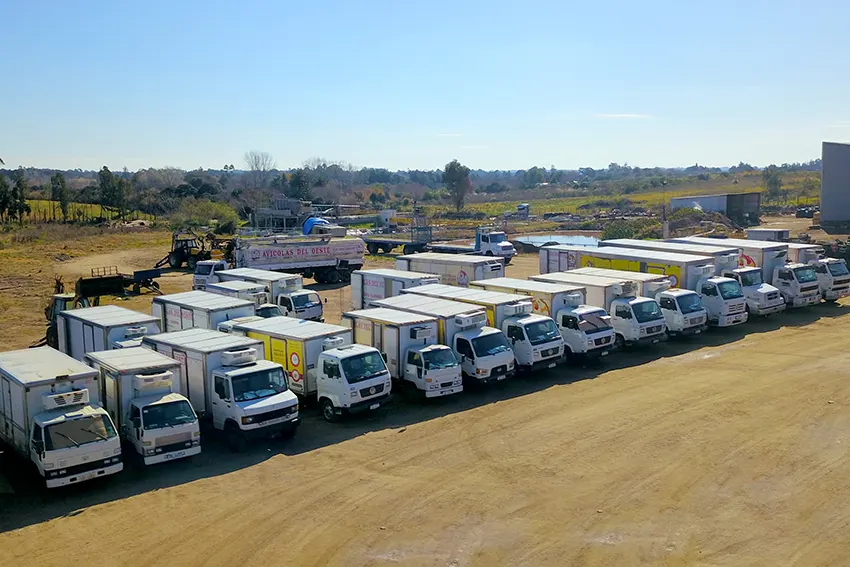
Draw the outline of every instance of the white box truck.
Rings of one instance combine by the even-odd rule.
[[[487,326],[487,315],[483,307],[444,299],[408,294],[396,296],[374,301],[375,306],[410,312],[436,318],[438,322],[438,342],[451,347],[456,357],[460,361],[463,379],[471,384],[483,384],[500,381],[514,376],[516,371],[514,354],[503,332],[499,329]]]
[[[97,371],[63,353],[46,346],[0,353],[0,439],[22,457],[32,461],[49,488],[63,486],[117,473],[123,470],[120,440],[110,416],[98,403]]]
[[[242,299],[253,302],[257,308],[267,302],[267,293],[264,285],[251,282],[241,281],[225,281],[227,282],[208,283],[205,287],[205,291],[234,298]]]
[[[532,298],[533,312],[553,318],[556,323],[565,342],[566,357],[573,359],[591,359],[607,356],[614,343],[615,334],[610,324],[610,318],[604,310],[585,304],[585,288],[577,285],[526,280],[511,278],[496,278],[496,279],[471,282],[471,286],[489,290],[528,296]]]
[[[708,314],[699,295],[695,291],[678,288],[672,288],[672,282],[668,277],[663,275],[598,268],[580,268],[572,272],[593,276],[599,276],[605,278],[622,278],[634,282],[638,287],[638,295],[656,299],[664,315],[668,334],[674,336],[687,336],[699,334],[706,330],[708,322]]]
[[[380,354],[374,347],[368,350],[343,348],[352,344],[352,330],[347,327],[285,317],[279,317],[260,321],[235,324],[232,329],[232,333],[240,333],[263,342],[267,358],[283,365],[290,373],[293,391],[304,398],[317,399],[326,420],[333,421],[342,414],[376,410],[391,402],[391,380],[385,364],[381,358],[382,370],[378,369],[371,352],[380,358]],[[332,376],[322,370],[323,358],[342,373]]]
[[[824,248],[820,245],[788,242],[788,258],[789,262],[811,265],[815,269],[820,287],[821,296],[825,301],[834,302],[841,298],[850,296],[850,272],[847,267],[845,259],[827,257]]]
[[[207,329],[196,328],[145,337],[142,345],[180,362],[188,387],[188,397],[194,409],[201,418],[211,421],[215,430],[223,431],[228,445],[234,451],[242,451],[249,439],[279,434],[286,438],[294,435],[300,422],[298,400],[290,389],[282,366],[266,360],[263,343],[257,340]]]
[[[431,253],[421,253],[396,257],[396,269],[400,270],[433,274],[440,276],[443,283],[465,287],[472,281],[501,277],[505,276],[505,269],[504,260],[494,257],[459,254]]]
[[[114,305],[108,305],[60,311],[57,317],[58,346],[60,351],[82,362],[86,353],[120,348],[129,340],[135,340],[145,335],[160,333],[160,321],[157,317]]]
[[[352,329],[355,343],[375,347],[385,356],[390,375],[400,384],[406,384],[423,393],[426,398],[439,397],[463,392],[461,369],[451,348],[438,342],[437,319],[429,316],[385,308],[371,308],[342,314],[341,324]]]
[[[714,258],[716,276],[732,278],[739,282],[744,292],[748,314],[765,316],[785,310],[785,303],[778,289],[767,283],[763,283],[754,268],[738,267],[742,260],[742,249],[731,246],[722,246],[723,240],[715,239],[718,245],[709,245],[693,242],[619,239],[615,240],[603,241],[604,245],[620,245],[624,247],[707,256]]]
[[[677,238],[676,242],[692,242],[707,245],[739,248],[742,252],[739,270],[722,275],[736,279],[745,287],[759,287],[764,281],[778,289],[787,307],[801,307],[820,302],[820,286],[798,280],[795,272],[788,273],[784,268],[788,260],[788,244],[745,239],[694,237]],[[806,280],[811,275],[809,271],[804,269],[801,274]],[[740,268],[759,268],[745,271]]]
[[[600,276],[591,276],[567,271],[530,276],[529,280],[580,285],[585,287],[587,303],[605,310],[610,314],[612,325],[616,334],[616,345],[621,348],[625,346],[655,344],[666,340],[666,321],[660,307],[655,299],[639,296],[638,286],[634,281],[621,278],[604,278]]]
[[[453,300],[483,307],[487,316],[489,325],[501,329],[512,346],[518,370],[529,371],[552,368],[564,360],[564,341],[555,322],[549,317],[532,313],[532,301],[528,296],[438,284],[430,284],[402,290],[406,293]]]
[[[240,268],[230,269],[225,260],[199,262],[195,272],[193,289],[203,289],[209,283],[239,281],[262,284],[266,290],[267,298],[257,310],[262,311],[269,303],[277,305],[281,310],[282,315],[310,320],[323,321],[323,304],[319,294],[312,290],[303,288],[303,279],[301,275],[251,268]]]
[[[198,419],[189,401],[182,393],[189,391],[179,362],[147,348],[135,347],[87,353],[86,363],[99,372],[99,388],[103,406],[109,414],[123,439],[142,457],[145,466],[193,456],[201,453],[201,440]]]
[[[359,270],[352,273],[351,283],[352,309],[364,309],[372,306],[373,301],[400,295],[401,289],[434,283],[442,283],[439,275],[391,269],[380,269]]]
[[[255,304],[248,300],[229,297],[204,291],[192,291],[159,296],[152,299],[152,314],[159,319],[161,332],[171,332],[189,328],[216,329],[219,323],[235,318],[255,315]]]

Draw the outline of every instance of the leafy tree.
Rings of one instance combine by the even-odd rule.
[[[22,168],[19,168],[14,175],[14,185],[11,194],[10,216],[18,220],[20,224],[23,224],[23,215],[31,212],[31,207],[26,203],[28,188],[28,184]]]
[[[12,190],[5,176],[0,174],[0,221],[5,219],[10,210],[12,201]]]
[[[445,170],[442,176],[442,181],[446,188],[458,213],[463,207],[467,194],[471,192],[472,186],[469,177],[470,169],[454,159],[446,165]]]
[[[123,218],[124,204],[127,180],[121,178],[117,178],[105,165],[98,174],[101,208],[106,207],[116,208]]]
[[[779,169],[774,165],[770,165],[762,171],[762,178],[765,184],[768,200],[778,201],[781,195],[781,190],[783,182]]]
[[[64,223],[68,221],[68,212],[70,197],[65,177],[63,173],[57,172],[50,178],[51,188],[51,200],[60,202],[59,203]]]
[[[311,200],[312,197],[311,190],[312,183],[309,171],[303,168],[299,168],[292,171],[288,184],[283,189],[285,196],[296,199],[305,200]]]

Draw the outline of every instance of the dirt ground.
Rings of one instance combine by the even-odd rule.
[[[660,347],[615,355],[605,366],[587,369],[568,367],[426,404],[403,399],[382,414],[330,425],[309,409],[293,442],[260,442],[245,454],[231,455],[211,436],[204,437],[204,453],[194,460],[145,469],[135,465],[114,478],[49,494],[10,472],[14,494],[0,494],[0,565],[65,565],[83,558],[87,565],[475,566],[516,565],[625,566],[850,565],[850,545],[846,536],[850,515],[850,384],[847,380],[850,304],[820,306],[709,333],[694,341],[672,341]],[[114,251],[60,262],[64,274],[85,273],[91,266],[113,260],[128,269],[145,267],[163,254],[161,250]],[[326,292],[329,321],[350,301],[348,288]],[[526,254],[507,269],[510,276],[523,277],[537,272],[537,257]],[[189,288],[189,275],[169,274],[163,281],[167,292]],[[141,310],[149,305],[149,296],[121,303]],[[26,337],[4,337],[12,345]]]

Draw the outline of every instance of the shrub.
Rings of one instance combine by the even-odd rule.
[[[182,202],[180,206],[169,218],[169,223],[172,229],[178,229],[184,227],[203,227],[216,226],[215,232],[220,234],[233,233],[238,225],[239,219],[235,210],[227,204],[213,202],[206,200],[195,200],[187,199]]]

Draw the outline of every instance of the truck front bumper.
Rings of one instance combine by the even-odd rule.
[[[282,421],[268,425],[262,424],[259,427],[250,429],[242,429],[243,434],[248,441],[257,439],[266,438],[281,433],[286,433],[293,432],[297,429],[301,422],[300,417],[296,417],[292,419],[286,419]]]
[[[348,408],[341,408],[343,412],[351,414],[356,414],[369,411],[373,411],[390,404],[392,401],[392,393],[388,393],[380,396],[351,404]]]
[[[700,325],[696,325],[679,330],[672,330],[668,328],[668,334],[676,336],[692,336],[700,334],[706,330],[708,326],[707,323]]]
[[[842,288],[844,289],[830,290],[826,291],[823,296],[825,300],[830,301],[835,301],[844,297],[850,296],[850,288]]]
[[[809,296],[798,296],[793,298],[790,304],[791,307],[795,308],[804,307],[816,304],[820,302],[821,298],[820,294],[816,294]]]
[[[432,398],[441,397],[457,393],[461,393],[463,390],[462,382],[460,385],[447,387],[435,390],[426,390],[424,393],[426,398]]]
[[[554,368],[565,360],[563,356],[556,356],[534,362],[530,365],[525,365],[520,367],[523,372],[535,372]]]
[[[667,340],[667,335],[663,331],[662,333],[658,333],[649,336],[641,337],[639,339],[630,341],[628,340],[625,341],[627,345],[632,346],[643,346],[661,343]]]
[[[720,316],[715,323],[714,321],[714,325],[718,327],[728,327],[738,325],[744,323],[748,320],[748,315],[746,312],[729,315]]]
[[[748,304],[750,308],[750,312],[755,315],[760,316],[765,316],[780,312],[786,310],[786,305],[784,301],[775,305],[769,306],[759,306],[755,304]]]
[[[184,447],[161,452],[150,456],[146,456],[142,459],[145,465],[152,465],[169,461],[172,461],[187,457],[193,456],[201,453],[201,448],[200,444],[192,446],[190,442],[189,447]]]
[[[103,467],[91,469],[86,471],[52,477],[52,473],[60,474],[61,470],[45,471],[45,481],[47,488],[53,488],[65,486],[117,473],[123,471],[123,462],[119,461],[118,463]]]

